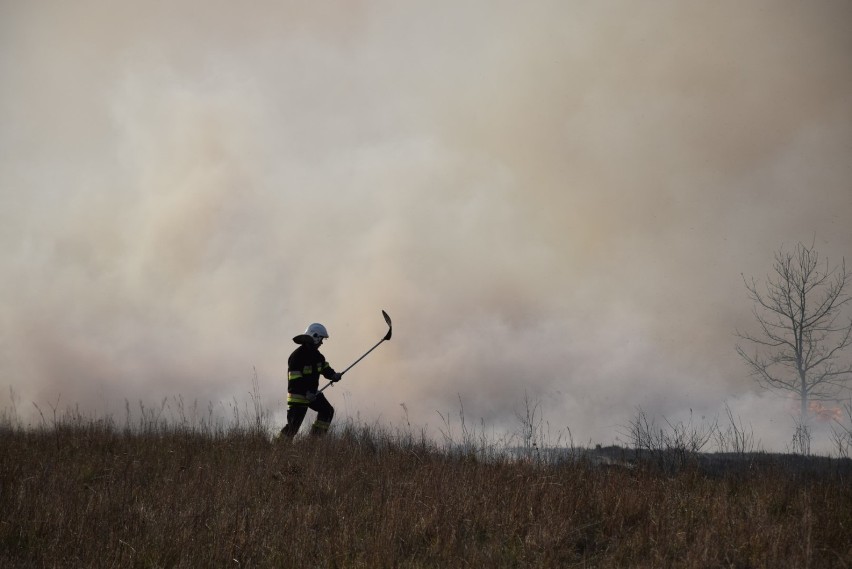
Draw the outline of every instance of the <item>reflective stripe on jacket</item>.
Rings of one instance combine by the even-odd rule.
[[[288,393],[287,402],[288,405],[306,405],[310,404],[311,400],[308,396],[300,394],[294,393]]]
[[[290,381],[321,374],[325,369],[330,368],[329,364],[324,361],[323,362],[305,366],[300,370],[288,370],[288,381]]]

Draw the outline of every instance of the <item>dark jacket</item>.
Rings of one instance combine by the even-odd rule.
[[[304,395],[310,391],[317,391],[319,384],[319,375],[331,380],[336,374],[315,345],[309,339],[292,352],[288,360],[288,393],[292,393]]]

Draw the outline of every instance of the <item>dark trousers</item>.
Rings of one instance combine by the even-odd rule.
[[[288,404],[287,417],[287,425],[281,430],[281,434],[293,438],[298,432],[306,415],[308,408],[317,412],[317,417],[311,429],[311,435],[322,435],[328,430],[334,414],[334,409],[322,393],[319,393],[314,400],[307,404],[295,403]]]

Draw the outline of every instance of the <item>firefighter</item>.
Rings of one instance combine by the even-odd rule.
[[[287,424],[281,431],[282,436],[293,438],[299,431],[308,409],[316,411],[317,417],[311,428],[311,435],[323,435],[329,428],[335,410],[322,393],[317,393],[320,375],[335,383],[343,377],[333,369],[319,351],[319,347],[329,336],[324,325],[317,323],[311,323],[304,333],[294,337],[293,341],[299,345],[288,358],[288,397]]]

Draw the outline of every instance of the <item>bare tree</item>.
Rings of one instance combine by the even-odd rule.
[[[813,244],[809,246],[799,243],[793,252],[782,249],[775,254],[773,269],[765,284],[765,292],[760,291],[754,279],[743,279],[750,298],[754,303],[753,312],[760,331],[756,334],[736,332],[753,350],[749,352],[739,343],[736,348],[749,367],[751,374],[763,388],[793,392],[800,401],[802,423],[806,423],[809,402],[837,400],[839,391],[852,380],[852,364],[840,360],[845,349],[852,345],[852,317],[847,324],[842,317],[843,307],[851,302],[846,289],[852,279],[843,259],[840,265],[830,268],[827,260],[822,264]]]

